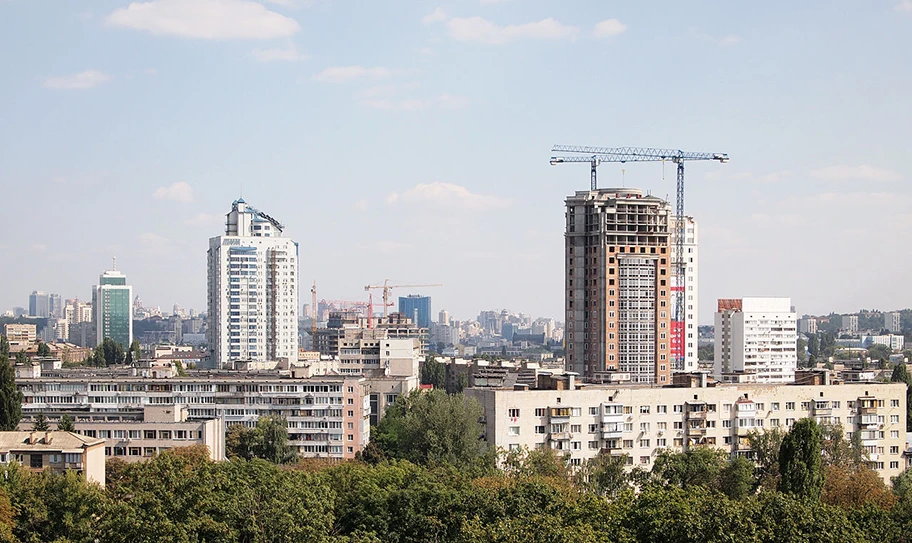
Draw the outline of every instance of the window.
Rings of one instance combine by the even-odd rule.
[[[623,431],[626,432],[632,432],[633,430],[633,423],[624,423]]]
[[[785,421],[785,426],[787,427],[791,427],[794,423],[795,419],[793,418],[786,418]]]
[[[795,402],[786,402],[786,410],[795,410]]]
[[[683,422],[681,421],[674,421],[673,424],[673,428],[677,430],[683,429]]]
[[[899,462],[897,461],[891,461],[890,464],[890,469],[898,469],[899,467]]]
[[[657,425],[657,430],[658,430],[662,431],[667,429],[667,422],[658,422]]]
[[[650,427],[650,423],[648,422],[644,422],[640,423],[640,431],[647,432],[649,431]]]
[[[649,464],[650,462],[650,457],[648,456],[640,456],[640,464]]]
[[[673,405],[673,412],[676,413],[683,413],[683,404]]]
[[[589,424],[588,429],[589,427],[589,433],[597,433],[598,431],[599,425],[597,424]]]
[[[727,404],[723,404],[723,409],[722,407],[723,412],[730,412],[731,408],[732,408],[732,404],[726,403]]]
[[[890,415],[890,422],[893,423],[898,423],[899,421],[899,415]]]
[[[581,450],[581,442],[571,442],[571,449],[574,450]]]
[[[891,407],[899,407],[900,405],[900,401],[897,399],[891,399]]]
[[[732,421],[729,419],[726,419],[722,420],[722,427],[725,428],[731,428],[732,426]]]
[[[666,447],[666,439],[664,438],[660,438],[656,440],[656,446],[659,447]]]
[[[39,469],[43,468],[43,454],[30,454],[30,460],[29,464],[30,468],[35,469]]]
[[[520,410],[515,408],[508,410],[508,416],[511,418],[518,418],[520,415]]]
[[[899,454],[899,447],[897,446],[890,446],[890,454]]]
[[[520,434],[520,427],[518,426],[510,426],[508,429],[508,435],[515,436],[521,435]]]
[[[649,414],[650,412],[650,406],[646,405],[643,405],[639,407],[639,412],[642,414]]]
[[[892,430],[890,433],[890,435],[892,439],[897,439],[899,436],[899,434],[898,430]]]
[[[576,417],[581,416],[581,412],[582,412],[581,408],[571,408],[571,416]]]
[[[801,410],[805,411],[809,411],[811,407],[811,402],[809,401],[804,401],[806,402],[801,402]]]
[[[633,448],[633,440],[623,440],[623,448],[628,449]]]
[[[776,411],[780,410],[780,403],[778,402],[772,402],[771,405],[771,409],[772,411]]]
[[[571,433],[580,433],[581,431],[581,425],[577,424],[573,424],[575,425],[571,425],[570,429]]]
[[[598,407],[590,407],[589,410],[589,415],[598,415],[599,409]]]
[[[641,439],[639,443],[640,448],[649,448],[650,446],[650,440],[648,439]]]
[[[588,444],[589,449],[598,449],[599,447],[599,441],[589,441]]]
[[[665,405],[658,405],[656,408],[656,412],[659,414],[663,414],[667,413],[667,406]]]
[[[545,432],[545,426],[541,425],[537,426],[535,426],[535,433],[538,434],[544,434]]]
[[[773,427],[777,427],[781,424],[780,423],[779,419],[777,419],[773,418],[775,419],[770,419],[770,426]]]

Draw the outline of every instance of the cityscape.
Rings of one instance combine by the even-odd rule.
[[[628,6],[585,26],[544,16],[537,22],[498,25],[487,19],[535,18],[546,6],[486,0],[477,6],[365,7],[352,23],[390,52],[390,31],[373,32],[401,17],[421,32],[415,68],[322,66],[334,57],[300,50],[315,21],[339,16],[335,2],[226,0],[146,0],[75,11],[51,24],[63,32],[101,32],[160,68],[116,72],[113,52],[106,69],[37,79],[40,90],[61,95],[114,93],[117,85],[172,85],[175,69],[209,71],[224,91],[207,99],[233,109],[239,127],[228,125],[187,80],[186,97],[162,86],[174,107],[199,107],[183,125],[167,111],[126,113],[157,138],[169,133],[194,159],[161,140],[146,142],[158,165],[109,139],[127,128],[118,121],[92,134],[137,162],[135,182],[75,172],[94,161],[95,148],[81,161],[55,134],[48,150],[73,164],[70,174],[56,176],[46,207],[94,193],[104,218],[86,213],[89,230],[56,217],[59,240],[26,230],[16,214],[7,228],[9,262],[0,289],[0,404],[0,538],[10,541],[580,541],[907,541],[912,529],[912,318],[902,259],[873,261],[877,250],[900,243],[908,194],[891,146],[883,142],[877,167],[844,150],[834,155],[808,152],[813,169],[756,149],[718,118],[686,129],[558,130],[530,138],[521,131],[542,129],[512,116],[517,137],[500,159],[522,161],[512,173],[485,153],[500,129],[479,137],[477,166],[437,164],[438,181],[415,177],[403,162],[425,169],[436,156],[403,129],[464,151],[466,125],[486,103],[528,108],[525,97],[462,82],[466,96],[446,93],[411,99],[440,83],[460,84],[432,65],[460,66],[482,49],[529,59],[557,46],[612,54],[645,26],[645,14]],[[267,133],[302,118],[276,116],[269,103],[240,108],[247,98],[287,100],[274,74],[242,72],[230,80],[198,48],[245,42],[263,45],[241,55],[258,70],[288,67],[306,70],[293,83],[320,109],[341,97],[318,89],[364,83],[355,93],[359,115],[340,107],[338,121],[309,113],[328,141],[297,135],[325,156],[311,167]],[[718,28],[739,24],[744,36],[692,29],[666,43],[688,40],[721,59],[750,52],[765,63],[775,45],[754,45],[763,22],[706,13]],[[849,7],[859,26],[884,27],[878,39],[904,45],[912,5]],[[36,172],[21,159],[34,153],[33,135],[16,113],[13,125],[28,135],[0,154],[10,165],[0,178],[12,202]],[[858,88],[851,91],[886,97],[870,107],[886,139],[896,128],[885,107],[908,121],[906,98],[894,103],[881,82]],[[159,103],[154,96],[108,96],[109,103],[26,104],[78,117],[83,109]],[[882,223],[845,226],[847,202],[881,205]],[[8,22],[34,16],[33,6],[16,0],[0,5],[0,28],[20,35]],[[685,148],[596,147],[632,137],[676,140]],[[802,138],[817,113],[808,101],[791,135],[765,128],[785,139]],[[335,155],[339,130],[348,131],[362,154]],[[761,122],[720,94],[720,107],[740,122]],[[528,100],[565,84],[536,78]],[[817,59],[816,48],[789,33],[782,38]],[[607,9],[582,1],[560,18],[569,21],[583,8]],[[531,76],[502,65],[510,85]],[[402,145],[403,157],[381,160],[387,145]],[[492,81],[493,71],[474,67],[466,77]],[[25,82],[21,74],[10,78],[16,94]],[[663,80],[631,71],[645,84]],[[455,132],[438,132],[444,115]],[[854,110],[840,129],[855,127]],[[252,110],[267,116],[250,125]]]

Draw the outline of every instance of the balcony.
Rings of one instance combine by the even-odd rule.
[[[697,411],[687,411],[686,415],[688,419],[707,419],[707,411],[703,410]]]
[[[555,433],[550,434],[550,441],[569,441],[572,436],[569,432],[561,432]]]
[[[687,434],[690,435],[706,435],[707,431],[707,428],[703,427],[691,427],[687,428]]]
[[[834,413],[832,408],[819,408],[815,407],[813,411],[815,417],[816,416],[830,416]]]
[[[570,419],[572,411],[570,408],[550,408],[549,412],[551,420],[560,419]]]
[[[877,413],[877,407],[860,407],[858,410],[859,414],[864,415],[876,415]]]
[[[623,422],[625,417],[624,413],[617,413],[613,414],[604,414],[601,419],[602,423],[616,423]]]

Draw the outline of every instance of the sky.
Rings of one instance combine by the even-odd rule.
[[[442,287],[393,291],[397,296],[420,291],[457,319],[474,318],[481,309],[505,309],[562,320],[564,198],[590,185],[586,164],[548,165],[551,145],[636,146],[729,153],[730,163],[687,163],[686,212],[700,224],[699,321],[711,324],[716,299],[758,295],[790,296],[799,313],[851,312],[861,308],[897,309],[912,306],[908,277],[912,254],[904,243],[912,229],[912,188],[904,161],[912,142],[912,0],[727,2],[658,2],[496,0],[426,1],[262,0],[170,0],[63,2],[0,0],[0,192],[5,209],[0,276],[0,310],[27,305],[29,292],[39,289],[85,300],[113,257],[146,306],[205,309],[207,238],[222,234],[224,215],[238,196],[286,224],[286,234],[300,243],[301,303],[310,301],[309,285],[316,280],[319,298],[366,300],[365,286],[387,279],[407,283],[442,283]],[[599,185],[637,187],[674,199],[673,164],[602,164]]]

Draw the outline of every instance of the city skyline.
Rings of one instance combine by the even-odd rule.
[[[574,1],[560,7],[544,2],[402,4],[395,11],[375,4],[351,11],[337,3],[188,0],[222,9],[221,23],[203,32],[190,9],[155,15],[168,1],[63,6],[49,14],[33,3],[13,0],[0,4],[0,32],[15,46],[0,49],[7,64],[0,111],[9,129],[0,136],[0,178],[13,224],[29,224],[28,236],[7,237],[0,246],[20,262],[5,269],[0,308],[23,306],[34,289],[87,300],[98,270],[115,254],[146,305],[205,308],[207,239],[223,225],[223,204],[242,195],[286,222],[288,235],[301,241],[301,283],[316,279],[322,298],[366,300],[363,285],[385,279],[446,285],[423,294],[461,321],[490,306],[563,320],[563,200],[589,183],[586,167],[548,167],[549,147],[555,143],[658,146],[729,153],[730,164],[688,164],[687,213],[700,222],[700,324],[710,324],[716,298],[789,296],[800,314],[912,307],[902,281],[912,255],[888,253],[910,227],[912,193],[903,166],[909,74],[897,69],[910,54],[912,11],[905,2],[779,4],[778,10],[711,3],[695,8],[668,3],[661,9]],[[637,187],[665,199],[673,199],[674,179],[671,165],[602,165],[599,185]],[[845,273],[846,251],[853,247],[894,257],[863,272],[866,281],[883,287],[875,291],[858,288],[857,273]],[[877,211],[880,221],[859,220],[859,210]],[[250,15],[261,19],[257,27],[236,24]],[[672,63],[668,52],[697,62]]]

